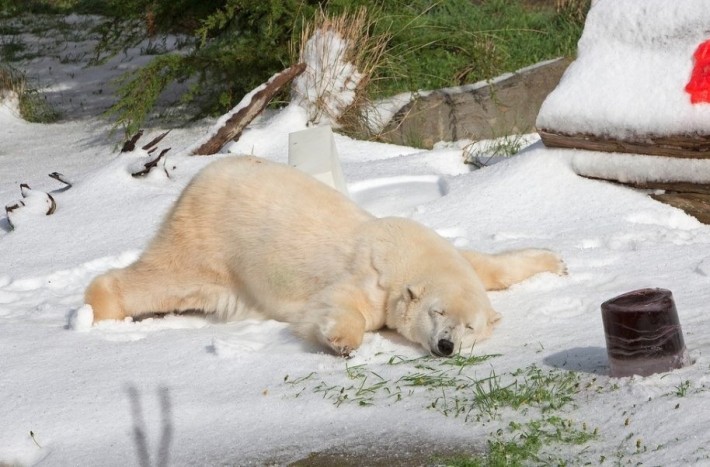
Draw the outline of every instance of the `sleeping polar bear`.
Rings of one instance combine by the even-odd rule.
[[[361,345],[365,332],[389,327],[438,356],[448,356],[463,346],[487,337],[499,316],[492,308],[485,290],[502,289],[540,272],[564,273],[561,258],[546,250],[530,249],[491,255],[459,250],[433,231],[413,221],[401,218],[376,218],[333,189],[294,168],[252,157],[229,157],[210,164],[195,177],[180,196],[147,249],[137,261],[126,268],[112,270],[94,279],[85,292],[85,302],[92,307],[95,321],[139,316],[143,314],[199,310],[225,319],[268,318],[291,323],[297,333],[346,357]]]

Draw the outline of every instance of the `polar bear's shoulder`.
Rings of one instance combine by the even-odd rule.
[[[274,172],[289,171],[290,167],[253,156],[229,156],[212,162],[203,168],[197,178],[221,176],[232,177],[247,173],[262,172]]]

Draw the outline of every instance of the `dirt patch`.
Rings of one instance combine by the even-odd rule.
[[[348,467],[370,466],[375,467],[397,467],[438,466],[447,464],[446,460],[454,459],[482,457],[483,453],[480,447],[468,446],[448,446],[432,442],[411,443],[403,445],[398,442],[389,445],[383,444],[363,444],[338,447],[319,452],[315,452],[304,458],[287,464],[294,467],[329,467],[333,466]]]

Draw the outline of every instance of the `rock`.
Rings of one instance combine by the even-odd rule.
[[[395,114],[382,133],[382,139],[387,142],[431,148],[437,141],[454,141],[464,139],[478,140],[498,138],[506,135],[532,132],[539,109],[546,96],[555,88],[569,63],[569,59],[562,58],[544,62],[501,76],[490,81],[450,88],[446,88],[427,93],[404,106]]]

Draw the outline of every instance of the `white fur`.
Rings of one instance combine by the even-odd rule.
[[[430,229],[410,220],[399,218],[374,218],[341,194],[293,168],[251,157],[232,157],[211,163],[189,184],[165,220],[156,237],[133,265],[98,276],[86,290],[85,300],[94,310],[95,320],[116,319],[150,313],[198,310],[228,319],[241,319],[258,316],[292,323],[297,332],[346,356],[361,344],[364,332],[389,327],[435,354],[448,356],[465,340],[486,338],[498,317],[486,295],[485,288],[503,288],[541,271],[564,272],[560,258],[546,250],[525,250],[496,255],[460,251]]]

